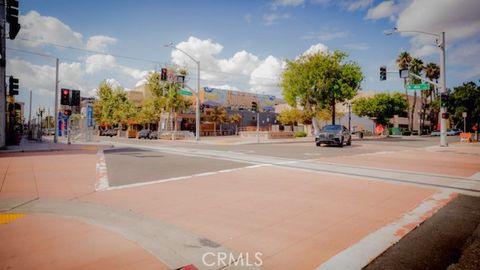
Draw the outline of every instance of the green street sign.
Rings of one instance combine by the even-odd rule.
[[[428,90],[430,89],[430,85],[428,84],[409,84],[408,86],[407,84],[407,89],[410,90]]]
[[[185,89],[181,89],[177,91],[179,92],[178,93],[185,96],[191,96],[193,95],[192,92],[189,91]]]

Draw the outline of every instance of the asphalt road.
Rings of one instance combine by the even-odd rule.
[[[127,147],[108,150],[104,152],[108,166],[109,186],[116,186],[167,179],[172,178],[204,173],[221,170],[238,168],[251,165],[252,164],[216,159],[208,158],[190,157],[182,155],[177,155],[156,151],[137,148],[132,148]]]
[[[154,141],[119,139],[107,140],[115,143],[115,149],[105,151],[110,186],[120,186],[155,181],[163,181],[180,177],[186,178],[206,173],[210,174],[232,169],[245,167],[257,164],[272,164],[285,167],[329,172],[336,172],[349,175],[387,179],[400,182],[418,183],[438,186],[437,180],[417,173],[412,175],[402,174],[389,175],[383,172],[369,169],[361,172],[361,168],[340,166],[328,164],[330,159],[357,156],[361,159],[363,154],[395,151],[412,150],[416,148],[438,145],[438,138],[422,137],[424,138],[390,138],[386,139],[357,141],[350,146],[342,147],[318,147],[312,142],[290,143],[231,145],[209,145]],[[455,188],[470,190],[459,185]],[[326,164],[319,164],[315,161],[320,160]],[[421,180],[424,178],[431,180],[425,181]],[[451,141],[458,139],[451,137]],[[464,179],[454,179],[459,181]]]

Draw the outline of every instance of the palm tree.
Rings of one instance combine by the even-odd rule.
[[[435,100],[438,98],[438,89],[432,84],[430,84],[430,89],[429,93],[430,99],[430,122],[433,123],[437,123],[438,119],[438,111],[434,109],[433,102]],[[434,63],[428,63],[425,67],[425,76],[432,81],[438,82],[438,80],[440,76],[440,69],[438,65]]]
[[[235,135],[238,135],[238,125],[241,121],[242,120],[242,116],[240,114],[236,113],[231,116],[230,117],[230,122],[234,124],[235,124]]]
[[[434,81],[434,79],[437,83],[440,76],[440,69],[438,65],[434,63],[430,63],[425,66],[425,76],[432,81]],[[437,93],[438,90],[435,88],[433,84],[431,84],[431,92],[435,92],[435,98],[438,96]],[[437,91],[432,91],[432,89],[436,90]],[[432,93],[431,96],[433,96]]]
[[[414,74],[420,76],[424,69],[423,62],[421,59],[415,58],[410,62],[409,69],[409,71]],[[418,92],[414,91],[414,96],[410,117],[410,130],[414,129],[413,128],[413,118],[415,111],[416,101],[417,97],[417,93]],[[416,78],[412,78],[412,83],[417,84],[421,83],[421,80],[420,80]]]
[[[397,66],[398,64],[399,69],[408,69],[411,61],[412,61],[412,58],[409,53],[405,51],[406,52],[401,52],[398,56],[396,60]],[[404,78],[404,81],[405,97],[408,102],[408,94],[406,84],[407,86],[407,78]],[[410,114],[408,110],[407,111],[408,124],[410,131],[411,129],[411,125]]]

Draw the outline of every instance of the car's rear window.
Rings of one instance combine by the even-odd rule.
[[[324,126],[322,130],[325,131],[334,131],[343,129],[340,127],[342,126],[336,125],[326,125],[328,126]]]

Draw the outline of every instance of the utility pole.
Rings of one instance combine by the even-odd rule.
[[[59,122],[58,115],[58,95],[59,97],[58,89],[59,79],[58,81],[59,71],[59,60],[60,59],[56,58],[56,69],[55,88],[54,108],[54,143],[57,143],[58,141],[58,128],[59,130],[58,123]]]
[[[29,109],[29,113],[28,128],[29,132],[31,132],[31,118],[32,102],[32,90],[30,90],[30,96]]]
[[[260,115],[258,111],[257,111],[256,115],[257,119],[257,126],[256,133],[257,143],[260,143],[259,130],[259,126],[260,122],[259,115]]]
[[[5,25],[6,15],[6,8],[5,0],[0,0],[0,61],[0,120],[0,149],[5,148],[6,146],[6,90],[5,86],[6,84],[5,80],[6,70],[6,62],[5,51],[6,39]]]

